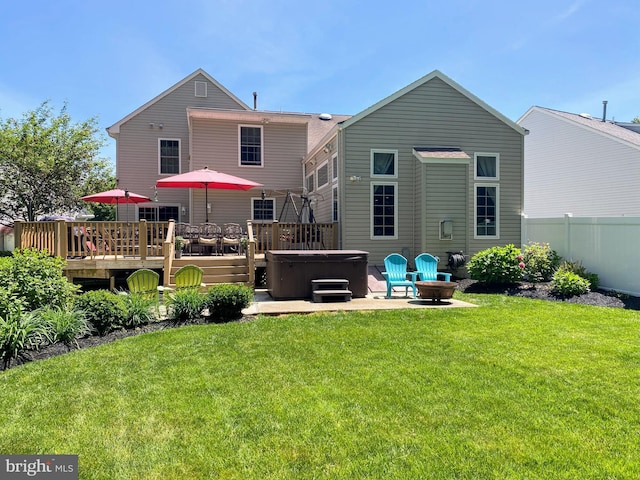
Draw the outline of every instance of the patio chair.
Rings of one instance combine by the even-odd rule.
[[[184,227],[183,235],[182,235],[185,240],[185,245],[188,249],[190,254],[193,254],[193,248],[199,246],[200,228],[198,225],[194,225],[186,224]]]
[[[206,287],[206,284],[202,283],[203,275],[203,270],[199,267],[195,265],[186,265],[177,270],[174,276],[175,282],[175,287],[163,287],[163,291],[177,291],[189,289],[198,289],[202,287]]]
[[[413,293],[413,298],[416,298],[416,288],[415,284],[417,272],[407,272],[407,259],[399,254],[395,253],[387,256],[384,260],[384,264],[385,270],[382,274],[386,281],[387,290],[386,294],[386,298],[391,298],[392,287],[405,287],[405,295],[408,296],[408,289],[411,288]],[[408,275],[411,279],[407,279]]]
[[[239,224],[233,223],[228,223],[224,224],[222,242],[222,250],[224,254],[225,248],[228,248],[230,252],[234,252],[241,253],[241,240],[243,236],[242,229]]]
[[[221,253],[222,229],[220,226],[214,223],[205,223],[200,230],[200,235],[198,239],[198,243],[204,246],[209,248],[210,253]]]
[[[183,248],[189,248],[191,242],[187,235],[187,229],[190,225],[187,223],[176,223],[175,226],[175,233],[174,237],[175,237],[179,236],[183,238]]]
[[[415,257],[415,266],[419,281],[437,281],[441,275],[445,281],[449,282],[451,278],[451,273],[437,272],[437,267],[439,259],[427,253],[423,253]]]
[[[139,294],[145,298],[155,299],[159,299],[158,291],[159,279],[159,274],[153,270],[145,269],[139,269],[134,272],[127,278],[126,282],[130,292],[133,293]],[[126,294],[126,292],[122,292],[121,293]]]

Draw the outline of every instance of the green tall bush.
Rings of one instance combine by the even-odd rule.
[[[551,249],[549,243],[541,243],[533,242],[523,247],[522,252],[522,261],[524,264],[523,272],[526,278],[531,282],[536,283],[550,280],[560,264],[561,258],[556,251]]]
[[[488,284],[509,284],[519,282],[522,278],[522,273],[525,266],[519,249],[512,244],[502,246],[497,246],[478,252],[472,257],[467,266],[471,278],[480,282]]]
[[[14,251],[12,256],[0,258],[0,285],[13,294],[23,302],[25,311],[32,311],[44,306],[51,306],[64,308],[68,306],[79,287],[69,282],[63,274],[64,260],[60,257],[52,257],[47,252],[34,249],[19,249]]]

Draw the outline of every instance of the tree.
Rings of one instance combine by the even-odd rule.
[[[11,225],[17,219],[33,221],[43,214],[79,211],[82,205],[80,198],[87,189],[101,182],[112,183],[113,176],[105,161],[97,158],[100,149],[104,143],[104,138],[98,134],[97,120],[93,118],[79,123],[73,123],[65,105],[57,115],[47,100],[34,110],[26,112],[20,120],[12,118],[0,121],[0,223]]]
[[[92,166],[92,170],[81,189],[80,196],[83,196],[109,190],[116,188],[116,179],[111,166],[105,160],[97,160]],[[94,216],[93,220],[102,221],[111,221],[115,220],[115,205],[111,204],[95,203],[91,202],[84,205]]]
[[[640,116],[637,116],[633,118],[632,123],[640,123]]]

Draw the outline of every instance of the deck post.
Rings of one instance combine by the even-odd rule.
[[[66,221],[63,219],[57,219],[55,222],[53,252],[52,252],[54,256],[59,256],[63,258],[67,258],[68,243],[67,234]]]
[[[14,249],[20,249],[22,244],[21,239],[23,221],[21,220],[16,220],[14,223],[13,227],[14,231]]]
[[[255,251],[256,245],[253,233],[253,228],[252,221],[248,219],[247,224],[247,243],[246,250],[245,254],[247,259],[248,265],[248,280],[250,285],[255,289]]]
[[[141,219],[139,222],[139,226],[138,230],[139,234],[139,253],[142,260],[146,260],[147,256],[148,246],[149,242],[148,241],[148,234],[147,223],[146,219]]]
[[[164,267],[163,270],[163,285],[168,286],[170,283],[170,277],[174,252],[174,239],[175,221],[172,219],[170,219],[167,231],[167,235],[163,244]]]
[[[279,231],[279,222],[275,219],[272,224],[271,241],[271,245],[265,250],[274,249],[278,249],[280,248],[279,241],[280,236]]]
[[[340,247],[339,248],[338,222],[333,222],[332,225],[332,244],[331,249],[339,249]]]

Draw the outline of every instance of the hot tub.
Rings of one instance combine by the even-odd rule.
[[[367,272],[368,252],[356,250],[272,250],[266,252],[267,290],[273,299],[300,299],[312,297],[311,281],[315,279],[347,279],[353,297],[365,297],[368,292],[368,276]]]

